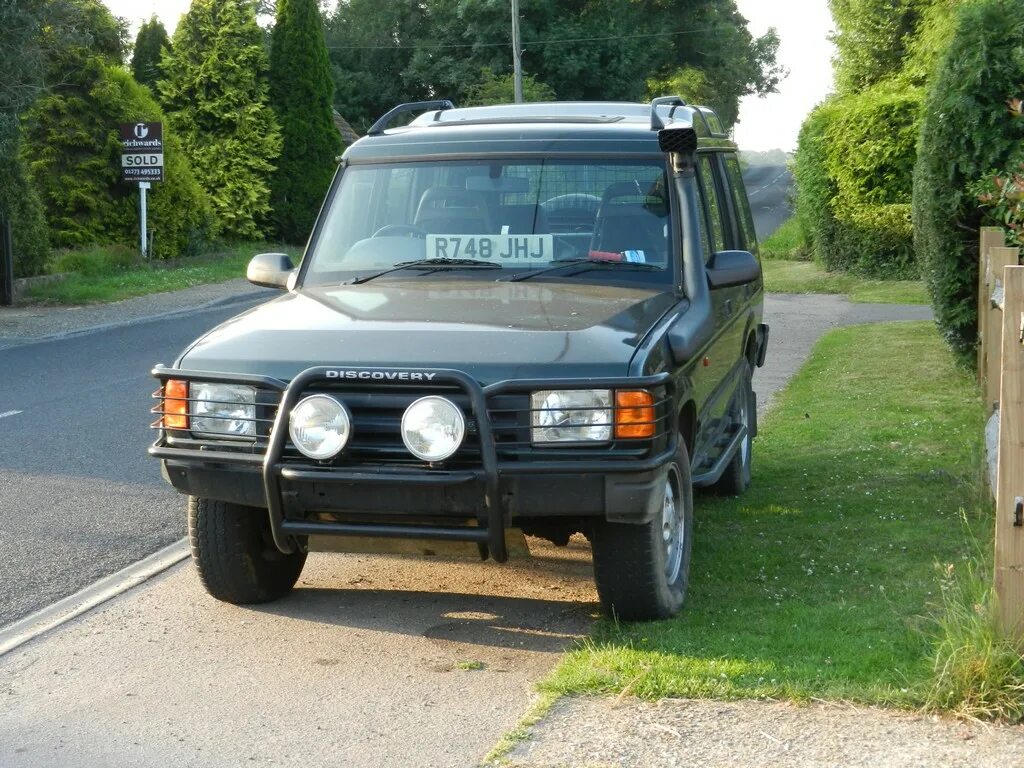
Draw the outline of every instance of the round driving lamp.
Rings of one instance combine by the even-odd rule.
[[[350,437],[352,429],[351,415],[345,405],[329,395],[312,395],[303,399],[292,409],[289,419],[289,434],[292,442],[299,451],[308,458],[316,460],[325,460],[336,456],[346,445]]]
[[[465,436],[466,426],[465,418],[461,409],[448,399],[436,396],[427,396],[414,401],[404,413],[401,424],[401,431],[404,444],[412,454],[423,461],[436,462],[449,458],[458,450]]]

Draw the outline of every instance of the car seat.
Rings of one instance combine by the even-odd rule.
[[[489,212],[480,194],[464,189],[449,187],[432,187],[425,190],[419,202],[413,224],[418,227],[434,234],[493,234],[494,230],[491,223]]]
[[[635,181],[626,181],[612,183],[604,191],[598,211],[591,246],[592,251],[608,253],[621,253],[627,251],[643,251],[647,263],[666,263],[667,249],[666,225],[668,221],[668,206],[660,193],[643,192]]]

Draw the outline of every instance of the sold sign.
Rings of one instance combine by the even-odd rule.
[[[156,122],[122,123],[119,130],[122,147],[121,163],[122,171],[122,180],[128,182],[155,182],[164,180],[164,161],[162,131],[162,123]]]

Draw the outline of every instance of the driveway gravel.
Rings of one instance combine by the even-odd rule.
[[[816,703],[805,707],[783,702],[664,700],[655,703],[632,700],[582,698],[562,700],[532,732],[532,739],[517,746],[509,756],[508,765],[517,768],[603,768],[633,765],[644,768],[733,768],[804,768],[835,766],[850,768],[1015,768],[1024,765],[1024,727],[1005,727],[832,703]]]

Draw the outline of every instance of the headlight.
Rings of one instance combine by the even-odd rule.
[[[446,398],[435,396],[427,396],[414,401],[406,410],[401,423],[402,438],[408,450],[419,459],[431,462],[441,461],[453,455],[459,448],[464,438],[466,425],[464,416],[460,408]]]
[[[301,400],[293,409],[289,418],[289,433],[292,442],[299,451],[309,458],[316,460],[324,460],[334,457],[345,447],[351,434],[351,417],[346,407],[335,398],[325,395],[312,395]]]
[[[249,386],[213,383],[192,382],[189,390],[192,401],[190,405],[191,429],[193,433],[255,437],[255,389]]]
[[[544,390],[531,393],[532,441],[536,443],[546,443],[610,441],[613,429],[613,416],[610,390]]]

